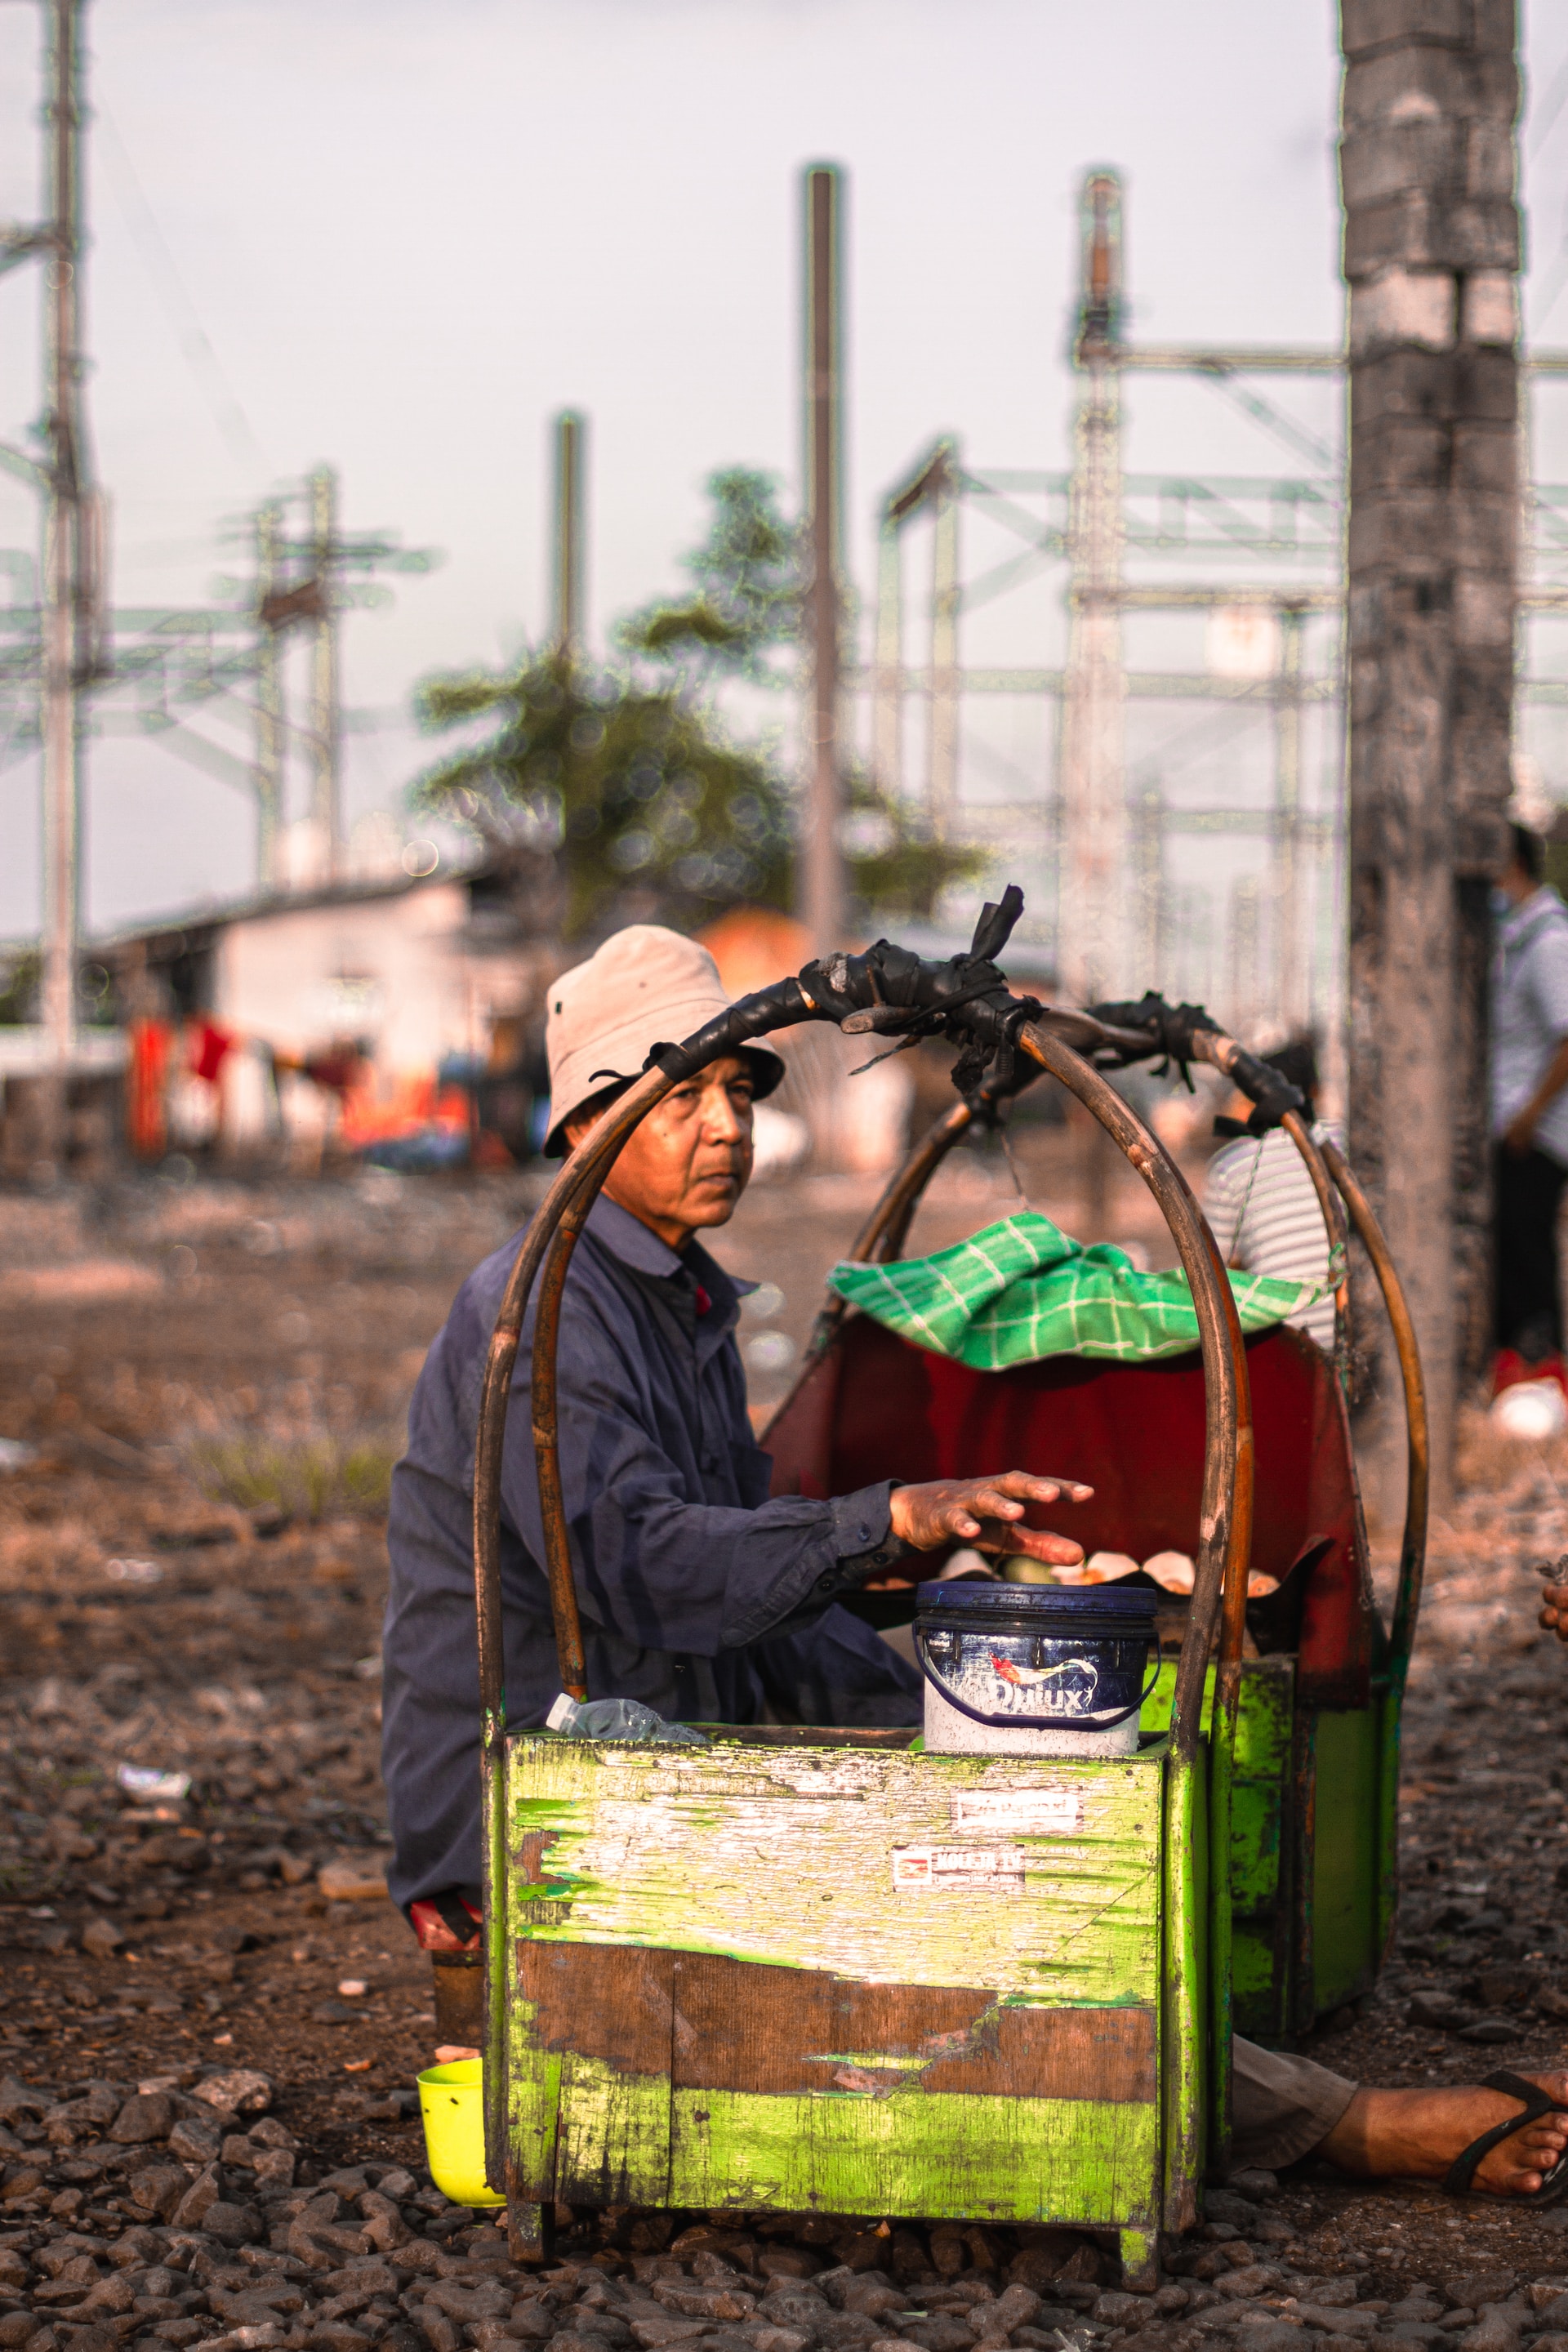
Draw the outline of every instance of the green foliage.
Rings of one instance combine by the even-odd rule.
[[[730,741],[712,713],[674,685],[647,690],[619,673],[595,670],[557,652],[531,656],[514,672],[434,679],[420,693],[419,716],[433,732],[489,717],[495,721],[490,736],[427,771],[416,787],[422,804],[472,823],[497,848],[559,862],[565,893],[561,923],[568,939],[595,925],[633,893],[642,912],[650,901],[664,919],[692,926],[741,899],[782,904],[786,894],[790,855],[789,811],[783,785],[762,756]]]
[[[15,950],[0,961],[0,1025],[26,1024],[38,1020],[38,992],[43,961],[38,950],[29,948]]]
[[[978,878],[988,864],[985,851],[936,839],[907,805],[880,792],[870,780],[856,771],[846,782],[847,808],[841,829],[851,894],[869,919],[907,915],[929,921],[935,915],[937,898],[949,885]]]
[[[710,475],[705,486],[712,505],[708,538],[681,562],[697,584],[695,593],[685,599],[658,599],[619,625],[617,637],[630,653],[679,667],[691,686],[707,686],[726,676],[777,686],[784,677],[773,657],[798,637],[802,591],[798,532],[778,511],[776,479],[759,471],[733,467]]]
[[[556,923],[567,940],[629,919],[658,919],[693,928],[734,903],[788,904],[793,856],[794,795],[766,752],[735,743],[721,722],[712,698],[724,681],[783,685],[799,633],[802,586],[798,532],[781,514],[773,478],[739,467],[709,478],[712,510],[706,541],[682,561],[696,587],[689,597],[656,600],[620,625],[617,635],[632,668],[598,668],[560,649],[530,653],[514,671],[455,673],[428,680],[416,699],[420,723],[436,735],[464,730],[471,739],[422,774],[414,790],[418,805],[473,825],[497,855],[552,883],[536,890],[537,919]],[[931,917],[942,888],[982,872],[984,854],[932,839],[913,814],[858,775],[847,782],[845,845],[851,894],[864,918]]]

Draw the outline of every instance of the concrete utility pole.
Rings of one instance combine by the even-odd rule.
[[[1449,1475],[1459,1379],[1484,1356],[1489,1321],[1485,996],[1489,942],[1489,884],[1501,864],[1510,753],[1520,504],[1515,11],[1513,0],[1342,0],[1343,186],[1351,393],[1351,515],[1349,533],[1351,1156],[1373,1196],[1406,1286],[1425,1362],[1437,1480]]]
[[[57,1075],[59,1096],[50,1124],[63,1122],[65,1076],[76,1049],[76,969],[79,924],[80,799],[79,698],[83,653],[82,608],[87,583],[83,542],[90,470],[81,406],[80,308],[82,269],[80,129],[82,111],[81,0],[49,0],[46,109],[47,171],[44,322],[47,423],[49,445],[44,520],[42,698],[44,866],[42,1014],[47,1055]]]
[[[804,173],[805,482],[808,573],[805,607],[809,691],[805,730],[809,772],[797,870],[797,909],[818,953],[830,953],[842,946],[844,887],[840,824],[843,802],[840,746],[843,593],[841,175],[837,166],[815,165]]]
[[[581,415],[568,410],[554,419],[553,527],[552,576],[552,644],[561,653],[580,657],[584,640],[584,505],[586,424]]]
[[[341,797],[341,722],[338,679],[338,627],[334,589],[337,555],[337,478],[333,467],[322,466],[309,478],[312,570],[319,592],[319,604],[312,624],[310,710],[311,785],[310,814],[324,847],[327,877],[336,878],[342,869],[343,846]]]
[[[1126,856],[1123,765],[1124,675],[1121,655],[1122,491],[1120,447],[1121,185],[1115,173],[1099,171],[1087,180],[1083,201],[1083,284],[1075,362],[1082,375],[1068,520],[1069,640],[1062,709],[1060,801],[1064,834],[1060,879],[1059,954],[1064,989],[1069,999],[1087,1003],[1133,983],[1127,971],[1123,899]]]

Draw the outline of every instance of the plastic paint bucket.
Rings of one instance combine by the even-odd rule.
[[[929,1752],[1104,1756],[1135,1751],[1150,1651],[1155,1643],[1156,1591],[1145,1589],[1121,1590],[950,1581],[919,1586],[913,1644],[926,1681],[924,1738]]]
[[[489,2186],[486,2177],[482,2091],[482,2060],[474,2057],[436,2065],[422,2071],[416,2078],[429,2168],[436,2186],[456,2204],[474,2209],[502,2207],[507,2200]]]

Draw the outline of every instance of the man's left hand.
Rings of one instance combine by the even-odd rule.
[[[1090,1498],[1094,1489],[1079,1482],[1013,1471],[988,1477],[932,1482],[897,1487],[890,1497],[891,1533],[917,1549],[931,1550],[953,1538],[988,1552],[1026,1555],[1054,1565],[1077,1565],[1084,1557],[1082,1546],[1068,1538],[1029,1528],[1022,1523],[1026,1503],[1052,1504],[1063,1498],[1078,1503]]]
[[[1540,1115],[1538,1108],[1532,1103],[1528,1103],[1518,1111],[1503,1129],[1501,1139],[1506,1149],[1515,1156],[1524,1156],[1532,1149]]]

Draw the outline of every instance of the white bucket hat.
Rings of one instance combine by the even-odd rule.
[[[546,1038],[551,1089],[551,1125],[543,1150],[552,1157],[565,1151],[564,1125],[589,1099],[612,1086],[641,1075],[652,1046],[681,1042],[731,1005],[712,955],[697,942],[661,926],[631,925],[613,934],[591,958],[559,977],[549,991]],[[771,1093],[784,1075],[783,1060],[768,1047],[752,1044],[742,1050],[752,1068],[757,1098]]]

